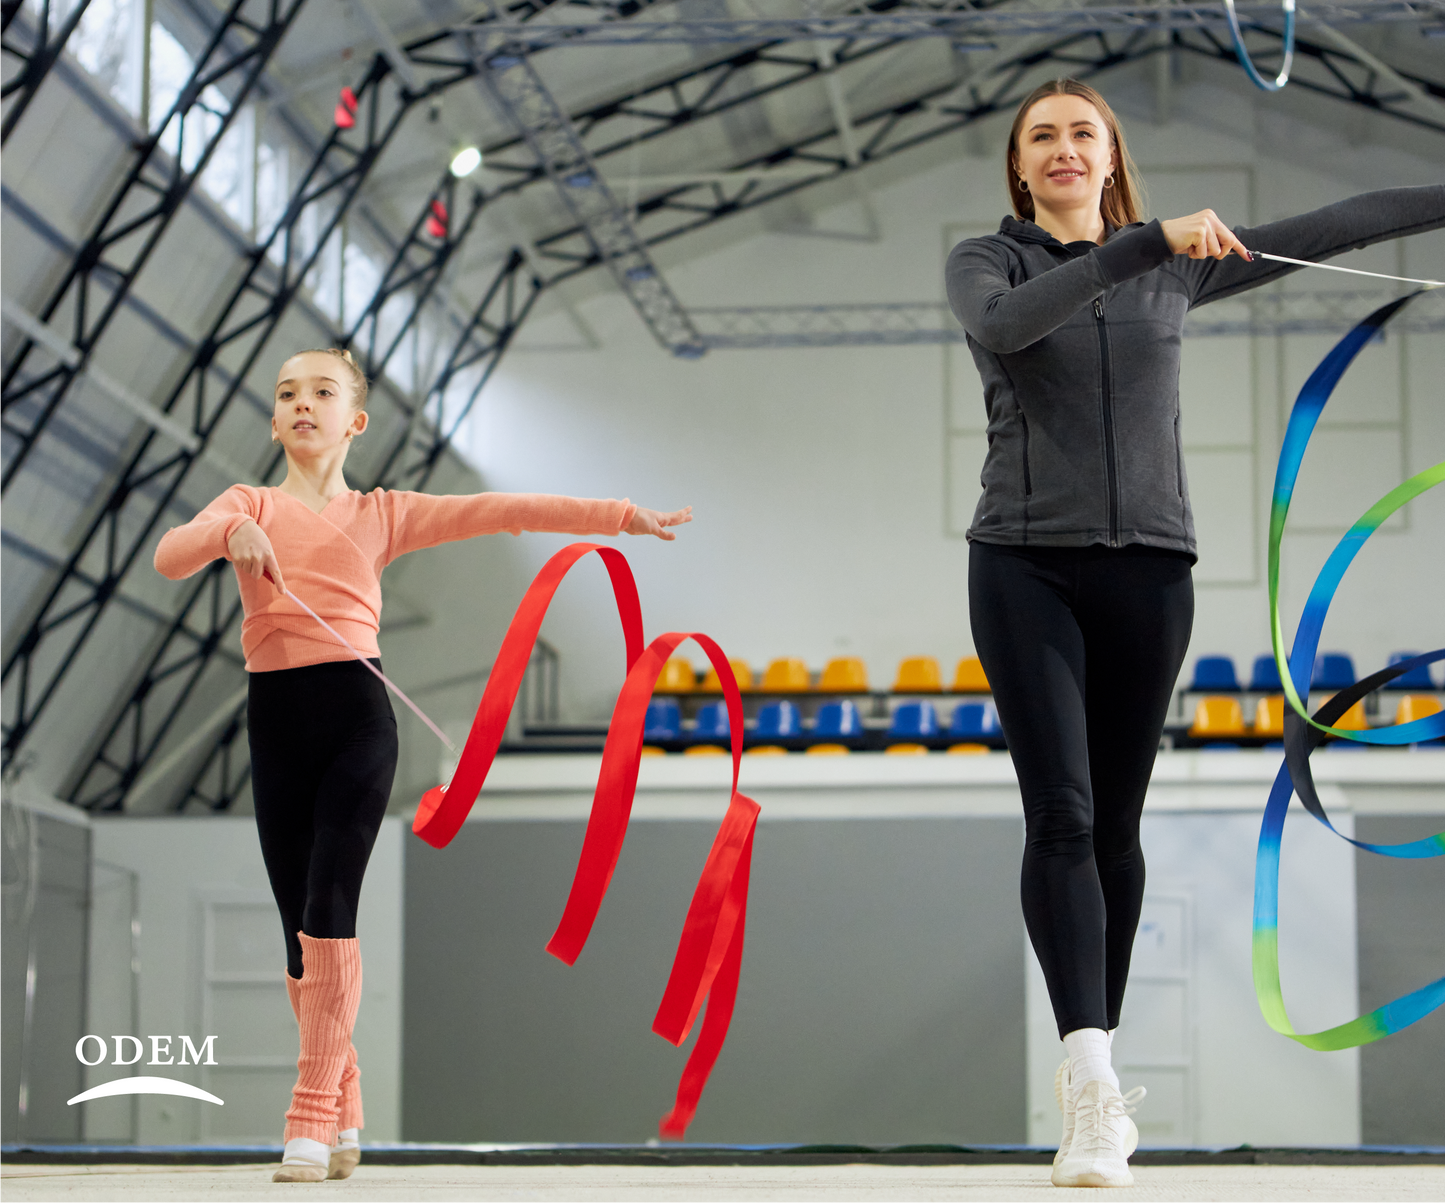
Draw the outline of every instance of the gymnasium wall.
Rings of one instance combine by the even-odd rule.
[[[816,668],[831,655],[860,655],[885,687],[900,656],[929,653],[948,663],[970,652],[964,531],[977,499],[984,421],[977,377],[965,346],[714,351],[695,363],[668,358],[623,299],[600,295],[579,305],[602,345],[589,350],[565,313],[542,314],[502,364],[463,447],[489,488],[624,497],[661,509],[692,503],[696,520],[672,545],[623,539],[639,580],[648,630],[702,629],[760,669],[772,656],[801,656]],[[1283,417],[1302,381],[1334,339],[1326,335],[1187,339],[1181,388],[1187,467],[1201,547],[1193,656],[1225,651],[1244,663],[1268,649],[1265,548],[1268,499]],[[967,153],[874,192],[882,240],[859,241],[866,224],[856,202],[844,201],[817,219],[815,234],[759,230],[728,247],[664,267],[685,305],[941,301],[943,256],[957,239],[995,229],[1005,206],[998,150],[1007,131],[997,125],[970,138]],[[1175,122],[1162,128],[1126,107],[1123,118],[1157,212],[1169,217],[1210,205],[1234,225],[1266,222],[1379,186],[1433,182],[1438,165],[1377,146],[1324,142],[1325,130],[1252,118],[1247,106],[1199,85],[1180,97]],[[1438,459],[1445,444],[1445,408],[1438,403],[1445,344],[1438,336],[1390,336],[1362,354],[1327,412],[1300,477],[1282,568],[1286,623],[1291,625],[1318,568],[1343,529],[1396,483]],[[1362,672],[1382,665],[1390,651],[1438,643],[1438,532],[1445,521],[1445,489],[1395,516],[1362,552],[1336,601],[1323,646],[1352,651]],[[621,645],[598,570],[563,588],[545,630],[562,651],[563,710],[574,720],[605,718],[619,679]],[[1338,262],[1386,272],[1438,276],[1445,267],[1445,236],[1436,234],[1351,254]],[[1371,289],[1372,282],[1315,271],[1287,279],[1286,290]],[[517,550],[518,564],[533,572],[565,537],[529,536]],[[513,605],[526,576],[505,582]],[[1219,132],[1255,128],[1253,141]],[[1351,302],[1360,317],[1381,301]]]

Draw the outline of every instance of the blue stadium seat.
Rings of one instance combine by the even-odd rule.
[[[726,702],[717,702],[702,706],[697,712],[695,726],[691,734],[693,739],[702,740],[728,739],[730,733],[730,726]]]
[[[936,709],[931,701],[904,703],[894,710],[888,733],[890,737],[927,737],[939,734],[939,729]]]
[[[783,701],[762,707],[758,714],[755,734],[762,737],[787,738],[799,735],[802,729],[801,718],[797,707],[789,701]]]
[[[1325,653],[1317,656],[1311,681],[1311,690],[1340,690],[1348,687],[1357,681],[1351,656],[1341,653]]]
[[[816,737],[843,738],[861,735],[864,729],[861,717],[854,702],[847,700],[822,705],[818,710],[812,732]]]
[[[953,737],[967,738],[971,739],[997,737],[1002,734],[996,711],[991,703],[964,703],[955,707],[947,734]]]
[[[1239,685],[1233,660],[1229,656],[1219,655],[1201,656],[1196,662],[1193,678],[1190,688],[1191,692],[1218,693],[1223,692],[1238,692]]]
[[[1254,692],[1268,692],[1273,693],[1282,691],[1282,685],[1276,661],[1272,655],[1262,655],[1255,658],[1252,669],[1250,690]]]
[[[1429,674],[1430,665],[1419,665],[1384,685],[1381,689],[1407,691],[1432,691],[1436,688]],[[1388,664],[1392,666],[1421,654],[1416,652],[1396,652],[1389,657]]]
[[[677,740],[681,738],[681,712],[678,702],[670,699],[655,699],[649,702],[645,716],[643,741]]]

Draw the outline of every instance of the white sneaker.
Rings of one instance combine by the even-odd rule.
[[[1057,1167],[1067,1154],[1073,1138],[1075,1112],[1070,1070],[1070,1060],[1067,1056],[1057,1069],[1054,1084],[1054,1090],[1056,1101],[1063,1116],[1063,1130],[1060,1144],[1052,1164]]]
[[[1086,1082],[1074,1103],[1072,1137],[1066,1155],[1055,1164],[1051,1177],[1053,1185],[1063,1187],[1126,1187],[1134,1183],[1126,1160],[1137,1148],[1138,1130],[1129,1116],[1134,1106],[1147,1093],[1143,1087],[1137,1087],[1126,1097],[1110,1084],[1098,1080]]]

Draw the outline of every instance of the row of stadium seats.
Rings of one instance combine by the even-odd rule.
[[[817,743],[800,750],[805,754],[812,756],[844,755],[851,754],[855,749],[836,743]],[[932,749],[926,746],[912,743],[894,743],[882,749],[884,755],[927,755]],[[727,756],[727,750],[716,744],[696,744],[683,749],[683,754],[689,756]],[[988,745],[973,743],[959,743],[940,750],[950,754],[986,754],[992,750]],[[745,749],[744,756],[777,756],[790,754],[788,749],[775,745],[760,745]],[[645,745],[642,750],[643,755],[654,756],[665,755],[665,749],[652,745]]]
[[[841,694],[871,693],[867,669],[860,657],[839,657],[829,660],[815,681],[805,661],[797,658],[781,658],[771,661],[758,681],[747,661],[733,658],[729,662],[741,691],[788,694],[818,692]],[[940,665],[936,657],[909,657],[900,662],[892,689],[893,693],[988,693],[990,688],[978,658],[966,657],[958,661],[950,689],[945,691]],[[665,664],[654,691],[662,694],[721,693],[721,686],[716,670],[710,667],[700,681],[692,662],[675,656]]]
[[[1213,694],[1242,692],[1232,657],[1223,655],[1201,656],[1196,662],[1188,692]],[[1352,657],[1343,653],[1325,653],[1316,657],[1311,679],[1311,690],[1336,691],[1356,684],[1357,678]],[[1279,692],[1282,687],[1277,665],[1273,655],[1260,655],[1254,660],[1247,692]],[[1430,665],[1419,665],[1384,686],[1386,690],[1410,692],[1429,691],[1437,688],[1430,675]],[[1396,652],[1389,657],[1388,665],[1392,666],[1419,655],[1415,652]]]
[[[1200,698],[1188,734],[1195,739],[1219,739],[1246,736],[1257,738],[1280,738],[1284,732],[1285,697],[1273,694],[1257,700],[1253,724],[1246,726],[1242,705],[1236,696],[1213,695]],[[1439,713],[1443,707],[1440,700],[1430,694],[1407,694],[1400,697],[1392,723],[1401,724]],[[1357,702],[1331,725],[1344,730],[1365,730],[1371,728],[1362,702]]]
[[[855,703],[846,700],[822,705],[811,726],[805,726],[797,706],[786,700],[763,706],[748,734],[757,739],[835,739],[862,737],[866,727]],[[998,740],[1003,735],[992,703],[964,703],[955,707],[947,728],[941,727],[936,707],[929,701],[900,704],[893,712],[887,732],[889,739],[948,737]],[[728,740],[731,726],[725,702],[715,702],[699,708],[692,728],[683,728],[681,710],[675,699],[655,699],[648,704],[644,727],[644,742],[711,741]]]

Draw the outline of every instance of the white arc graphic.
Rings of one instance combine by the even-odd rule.
[[[183,1096],[224,1106],[224,1101],[218,1097],[188,1083],[163,1077],[142,1075],[117,1079],[89,1089],[68,1100],[67,1106],[107,1097],[131,1094],[162,1094]]]
[[[1295,265],[1401,282],[1419,284],[1429,287],[1445,287],[1445,282],[1433,280],[1408,278],[1326,264],[1318,263],[1252,250],[1251,255],[1256,259],[1266,259]]]

